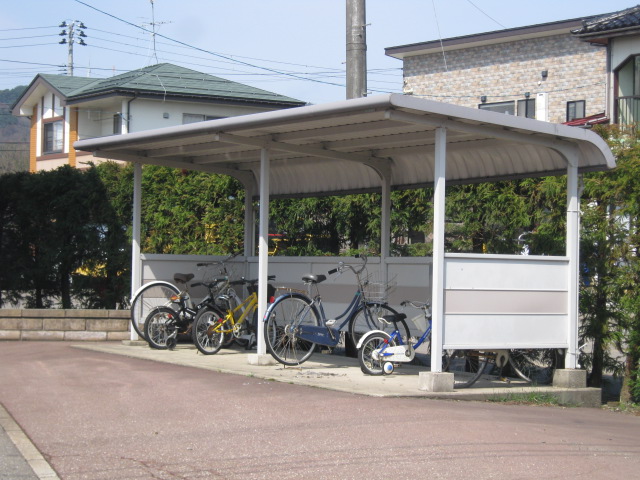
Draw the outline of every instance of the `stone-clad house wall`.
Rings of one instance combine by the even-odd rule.
[[[487,96],[486,103],[521,100],[525,99],[524,93],[529,91],[531,100],[542,92],[546,92],[548,100],[548,114],[544,120],[556,123],[566,122],[566,102],[585,100],[585,117],[604,112],[606,104],[606,49],[583,42],[566,34],[446,51],[446,68],[442,52],[405,57],[403,66],[404,74],[404,92],[433,100],[477,108],[483,96]],[[543,79],[542,73],[545,69],[548,73],[547,79]]]

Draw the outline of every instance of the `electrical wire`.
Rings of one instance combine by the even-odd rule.
[[[488,18],[503,28],[506,29],[508,28],[489,15],[470,0],[467,0],[467,2],[477,9],[479,11]]]
[[[275,74],[290,77],[299,80],[309,81],[317,83],[346,88],[344,83],[340,84],[283,72],[272,68],[251,64],[251,63],[235,59],[198,47],[189,44],[158,33],[155,33],[155,35],[178,44],[221,58],[232,61],[238,64],[262,70],[269,71]],[[99,9],[80,0],[74,0],[78,3],[112,18],[146,32],[154,34],[153,32],[143,27],[134,24],[128,21],[109,13]]]

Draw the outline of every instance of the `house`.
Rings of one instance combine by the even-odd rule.
[[[640,61],[636,62],[640,49],[640,5],[622,11],[584,19],[580,18],[387,48],[386,55],[403,60],[404,93],[460,105],[551,122],[583,126],[609,122],[631,123],[636,121],[640,112],[640,76],[636,77]]]
[[[572,31],[572,34],[583,42],[604,47],[607,54],[606,60],[608,92],[607,112],[611,112],[611,117],[617,124],[637,124],[640,120],[640,5],[625,10],[604,15],[584,21],[582,26]]]
[[[82,166],[82,155],[95,162],[89,153],[75,151],[73,145],[76,140],[129,133],[207,120],[302,106],[306,102],[170,64],[158,64],[108,78],[97,79],[60,75],[38,74],[12,108],[13,115],[31,118],[30,143],[30,171],[48,170],[67,164],[77,168]]]

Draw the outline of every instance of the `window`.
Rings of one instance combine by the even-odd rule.
[[[183,124],[187,124],[199,122],[208,120],[212,120],[221,118],[223,117],[200,114],[196,114],[184,113],[183,116]]]
[[[43,154],[62,153],[63,151],[63,135],[64,129],[62,120],[57,120],[44,123],[43,128]]]
[[[515,115],[515,105],[513,101],[507,101],[509,102],[486,103],[480,104],[479,109],[497,112],[498,113],[502,113],[511,115]]]
[[[535,99],[527,99],[523,100],[517,100],[517,112],[518,116],[535,119],[536,118],[535,113]]]
[[[578,101],[571,101],[567,102],[566,121],[571,121],[577,119],[585,118],[585,110],[586,110],[585,106],[586,102],[583,100]]]
[[[122,133],[122,119],[121,114],[118,113],[113,116],[113,133],[114,135],[118,135]]]

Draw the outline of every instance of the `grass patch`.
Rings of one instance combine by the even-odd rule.
[[[531,405],[554,406],[560,405],[558,398],[550,393],[542,392],[529,392],[525,393],[510,393],[488,399],[489,402],[510,404],[519,405]]]
[[[630,414],[636,416],[640,416],[640,404],[629,403],[621,402],[609,402],[602,407],[607,410],[612,411]]]

